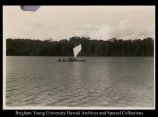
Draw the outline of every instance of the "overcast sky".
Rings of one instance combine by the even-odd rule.
[[[139,38],[141,39],[145,37],[150,37],[154,38],[155,32],[155,6],[42,6],[35,12],[25,11],[21,10],[20,6],[3,6],[3,32],[4,38],[27,38],[45,40],[51,38],[54,40],[67,39],[73,36],[88,36],[94,39],[101,39],[106,40],[114,37],[118,38],[127,39],[134,39]]]

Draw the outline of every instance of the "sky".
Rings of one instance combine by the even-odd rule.
[[[3,33],[4,39],[9,38],[25,38],[45,40],[48,39],[56,40],[67,39],[74,36],[81,36],[91,37],[91,39],[107,40],[112,38],[127,39],[142,39],[148,37],[155,38],[155,6],[42,6],[35,12],[28,11],[24,11],[18,6],[3,6]]]

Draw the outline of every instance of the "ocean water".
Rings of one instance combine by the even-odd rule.
[[[47,57],[19,56],[7,56],[6,59],[6,105],[12,107],[32,106],[55,107],[106,107],[154,107],[154,57],[83,57],[88,61],[84,62],[57,62],[58,57]]]

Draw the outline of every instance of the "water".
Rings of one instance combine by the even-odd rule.
[[[6,61],[6,105],[11,107],[24,106],[49,106],[56,107],[54,106],[63,107],[100,107],[154,107],[154,67],[153,57],[84,57],[88,60],[85,62],[59,62],[55,61],[60,57],[15,57],[7,56]]]

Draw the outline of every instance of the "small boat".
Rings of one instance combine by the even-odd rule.
[[[83,62],[87,60],[79,59],[67,58],[69,59],[59,59],[56,61],[61,62]]]
[[[75,57],[70,57],[66,59],[67,58],[64,58],[60,59],[60,58],[56,61],[61,62],[83,62],[87,60],[81,59],[77,59],[77,56],[81,50],[82,47],[81,44],[73,48],[74,56]]]

